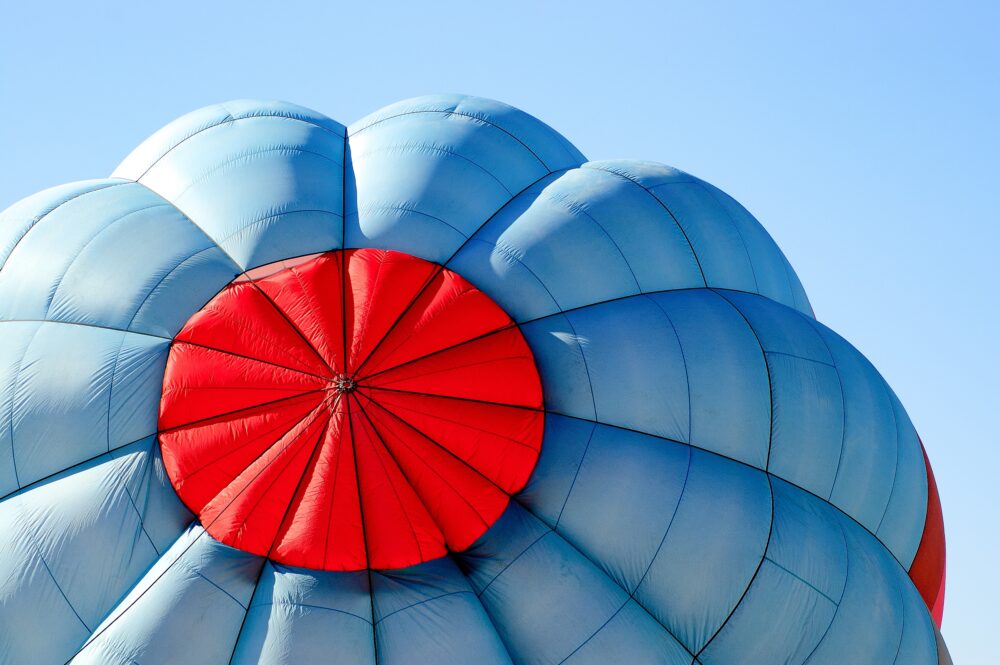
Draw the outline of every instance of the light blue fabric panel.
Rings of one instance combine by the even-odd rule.
[[[737,203],[727,197],[720,199],[716,188],[682,171],[655,162],[615,160],[587,163],[586,168],[602,169],[632,180],[653,194],[683,230],[698,259],[707,286],[757,293],[797,309],[811,316],[812,312],[799,281],[781,252],[756,220]]]
[[[877,530],[889,500],[897,468],[897,435],[895,418],[887,387],[871,363],[841,337],[817,323],[817,326],[831,350],[843,389],[845,409],[845,425],[843,449],[830,501],[873,532]]]
[[[884,547],[854,522],[841,517],[848,545],[849,558],[847,583],[836,615],[827,633],[807,663],[818,665],[860,662],[883,663],[936,663],[937,651],[932,628],[927,618],[929,612],[903,570]],[[909,660],[898,660],[898,654],[905,651]]]
[[[614,618],[630,600],[628,594],[564,539],[514,504],[494,527],[475,545],[459,558],[508,650],[515,663],[559,663],[575,652]],[[633,637],[655,628],[655,621],[626,627]],[[658,634],[662,640],[670,635],[660,626]],[[613,651],[608,650],[606,658],[614,659]]]
[[[171,488],[156,472],[157,458],[156,442],[151,438],[106,455],[0,501],[0,617],[4,638],[0,643],[0,662],[21,664],[61,662],[67,660],[113,606],[192,519]],[[46,639],[40,641],[34,623],[45,616]]]
[[[184,533],[107,616],[73,660],[74,664],[140,663],[151,665],[182,663],[193,665],[215,665],[230,661],[264,559],[223,545],[210,537],[198,526],[193,526]]]
[[[690,665],[692,655],[644,610],[633,600],[629,600],[613,617],[564,661],[568,665],[606,665],[610,663],[627,663],[631,665]]]
[[[550,172],[575,166],[585,161],[585,157],[566,139],[545,123],[518,109],[498,101],[474,96],[451,94],[437,94],[411,98],[388,105],[372,113],[350,126],[349,133],[353,135],[372,126],[400,116],[416,115],[464,117],[501,131],[522,143]]]
[[[0,459],[0,465],[11,464],[21,487],[120,446],[155,433],[164,364],[170,342],[161,338],[73,324],[53,323],[0,322],[0,332],[12,347],[24,351],[15,363],[6,357],[0,384],[6,386],[0,406],[0,441],[13,452]]]
[[[490,295],[518,322],[559,311],[638,293],[704,286],[696,261],[684,235],[661,205],[641,187],[626,179],[602,170],[579,168],[546,179],[530,188],[501,210],[449,264]]]
[[[180,118],[141,145],[115,170],[114,177],[138,181],[170,201],[221,246],[244,269],[291,257],[340,247],[343,234],[344,126],[307,109],[286,103],[240,101],[211,107]]]
[[[697,652],[721,626],[744,592],[765,553],[771,520],[771,496],[767,477],[763,472],[714,454],[692,449],[690,467],[679,504],[658,552],[634,595],[635,599],[652,613],[692,652]]]
[[[267,562],[264,566],[232,659],[232,664],[277,665],[325,662],[366,665],[375,663],[375,645],[371,619],[371,600],[368,571],[349,572],[314,571]]]
[[[547,400],[546,409],[587,419],[595,417],[597,421],[649,433],[679,441],[687,441],[689,432],[688,391],[683,357],[673,327],[661,309],[651,299],[641,296],[606,303],[539,320],[522,328],[533,350]]]
[[[549,526],[554,527],[562,513],[570,492],[575,483],[583,459],[598,427],[595,423],[550,414],[546,414],[543,443],[537,464],[526,486],[517,496],[517,500],[536,516]]]
[[[832,491],[838,468],[844,436],[845,412],[839,374],[832,365],[779,353],[768,353],[767,361],[772,387],[773,416],[771,454],[768,468],[774,474],[823,497],[828,497]]]
[[[464,665],[468,663],[510,665],[511,660],[497,632],[475,593],[452,559],[445,557],[400,570],[372,572],[379,663],[387,665]]]
[[[595,398],[591,385],[590,372],[584,350],[590,343],[590,339],[579,336],[573,323],[567,315],[560,314],[547,317],[521,327],[521,331],[532,351],[542,385],[546,411],[592,420],[597,417]]]
[[[553,171],[578,165],[583,160],[577,151],[567,152],[567,142],[552,130],[526,114],[496,102],[470,97],[442,97],[412,100],[359,121],[350,127],[346,189],[346,246],[396,249],[442,264],[516,194]],[[551,153],[551,166],[538,156]]]
[[[887,387],[894,413],[897,432],[898,456],[892,491],[884,516],[875,532],[877,536],[890,549],[906,570],[910,568],[920,543],[927,511],[928,485],[925,460],[918,436],[905,410],[893,391]]]
[[[124,184],[119,181],[108,179],[95,179],[69,183],[49,188],[18,201],[0,213],[0,270],[5,264],[11,253],[29,231],[43,219],[57,209],[76,199],[109,187]]]
[[[685,440],[698,447],[718,453],[762,469],[766,468],[770,433],[770,395],[767,370],[759,342],[741,314],[721,296],[707,289],[690,290],[649,296],[671,321],[680,342],[690,394],[690,436]]]
[[[46,215],[21,238],[0,271],[0,320],[55,320],[133,330],[168,337],[176,333],[189,317],[240,271],[212,241],[169,203],[141,185],[128,183],[103,188],[72,200]]]
[[[768,353],[778,353],[830,364],[834,362],[826,343],[815,327],[815,320],[790,307],[784,306],[770,299],[754,294],[716,288],[717,293],[732,303],[746,319],[756,334],[764,351]]]
[[[575,478],[556,530],[597,564],[622,587],[633,592],[647,572],[671,524],[687,480],[691,450],[688,446],[632,432],[599,425],[594,432]]]

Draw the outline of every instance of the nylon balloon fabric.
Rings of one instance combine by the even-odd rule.
[[[944,600],[945,539],[941,503],[924,448],[897,396],[860,352],[816,319],[800,281],[773,239],[747,210],[716,187],[676,169],[643,160],[590,161],[548,125],[501,102],[441,94],[398,102],[347,127],[317,112],[288,103],[241,100],[204,108],[170,123],[135,149],[109,178],[71,183],[40,192],[0,212],[0,664],[117,663],[418,665],[425,664],[950,664],[939,630]]]

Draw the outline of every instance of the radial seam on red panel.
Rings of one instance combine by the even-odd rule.
[[[422,560],[426,560],[415,530],[413,526],[413,522],[400,497],[395,484],[390,481],[388,471],[371,437],[366,437],[371,447],[375,457],[386,478],[398,505],[401,513],[406,520],[408,526],[418,553]],[[400,469],[400,474],[405,476]],[[360,401],[358,405],[360,409]]]
[[[352,351],[356,341],[359,351],[363,345],[371,312],[377,297],[378,288],[387,257],[387,253],[383,252],[379,255],[378,266],[369,291],[367,300],[365,301],[363,310],[363,317],[359,325],[357,325],[353,331],[352,345]],[[345,372],[351,374],[349,358],[352,355],[350,351],[345,351]],[[342,281],[347,284],[346,276]],[[343,318],[345,327],[347,318]],[[355,370],[354,375],[358,374]]]
[[[490,336],[504,332],[513,329],[518,328],[517,324],[511,323],[476,336],[456,343],[406,361],[382,369],[376,372],[369,374],[358,375],[358,380],[369,380],[380,375],[455,349],[467,344],[479,341]],[[402,343],[390,351],[391,353],[398,349]]]
[[[397,389],[379,386],[365,385],[364,389],[369,391],[374,390],[412,395],[424,397],[435,398],[468,402],[498,407],[516,409],[541,413],[548,413],[544,408],[485,400],[468,397],[463,397],[433,393],[423,393],[401,389]]]
[[[306,345],[309,350],[320,360],[321,364],[327,368],[331,373],[335,374],[334,371],[318,351],[301,331],[291,320],[287,315],[270,297],[248,273],[244,271],[243,275],[247,278],[248,282],[254,286],[274,309],[288,324],[291,328]]]
[[[508,441],[513,444],[538,453],[538,449],[514,438],[460,421],[447,418],[437,415],[429,416],[440,421],[458,425],[476,431],[489,434]],[[407,391],[391,391],[395,392],[405,392],[412,395],[430,398],[449,398],[458,401],[464,401],[493,406],[499,408],[503,408],[509,405],[492,402],[485,402],[462,398],[420,393],[411,393]],[[395,415],[394,410],[382,405],[379,401],[370,396],[370,400],[374,402],[382,409]],[[539,410],[523,406],[521,410],[539,413],[545,413]],[[413,408],[407,408],[397,405],[393,405],[395,409],[413,412]],[[366,390],[376,389],[375,387],[365,386]],[[512,404],[510,408],[517,408]]]
[[[184,340],[175,340],[172,345],[186,345],[200,348],[222,354],[238,358],[246,359],[280,368],[289,371],[324,380],[329,378],[320,375],[305,371],[299,368],[291,367],[256,357],[238,353],[228,350],[210,346],[205,344]]]
[[[465,460],[432,438],[427,434],[412,424],[395,413],[382,406],[376,401],[369,398],[376,406],[389,415],[397,420],[405,426],[411,429],[423,438],[442,450],[481,477],[505,495],[511,497],[512,495],[501,487],[482,472],[478,470]]]
[[[254,503],[243,519],[240,523],[240,527],[243,527],[257,508],[264,499],[276,482],[279,480],[281,476],[298,456],[298,453],[292,453],[276,475],[261,493],[261,494]],[[279,455],[290,448],[298,437],[293,437],[282,449],[279,453]],[[308,414],[307,418],[317,413],[321,407],[317,407]],[[276,459],[265,464],[263,468],[265,470],[275,463]],[[266,449],[269,450],[275,446],[280,440],[280,439]],[[316,418],[306,426],[307,428],[319,419]],[[314,444],[314,450],[320,440],[318,439],[316,444]],[[207,507],[210,504],[206,504]],[[311,451],[310,456],[311,458]]]
[[[316,454],[322,447],[322,443],[329,429],[332,418],[328,418],[320,432],[307,461],[300,478],[293,492],[283,515],[278,525],[266,555],[269,559],[284,525],[290,514],[296,498],[306,478],[309,474],[310,469]],[[342,395],[338,395],[335,399],[333,404],[329,409],[335,413]]]
[[[250,439],[235,447],[224,450],[221,454],[215,457],[188,473],[177,480],[186,482],[204,470],[232,454],[241,450],[263,438],[285,427],[284,422],[261,433],[259,437]],[[320,404],[315,404],[304,415],[292,424],[293,429],[319,408]],[[287,430],[284,434],[266,447],[265,451],[274,446],[277,442],[292,430]],[[193,426],[191,425],[185,425],[177,429],[181,429]]]
[[[323,389],[317,389],[307,391],[245,407],[238,409],[187,422],[166,428],[157,430],[157,435],[174,431],[210,421],[219,418],[227,417],[248,411],[292,400],[306,395],[325,392]]]
[[[461,499],[466,506],[474,513],[484,527],[484,532],[490,525],[464,495],[457,490],[451,483],[407,444],[400,439],[400,444],[416,456],[423,464],[430,471],[457,496]],[[373,431],[380,440],[383,446],[396,464],[404,478],[423,503],[423,499],[415,485],[410,479],[405,470],[393,453],[392,448],[388,445],[362,404],[358,398],[358,404],[362,414],[369,423]],[[443,532],[435,517],[431,515],[434,522]],[[384,411],[385,408],[372,401]]]

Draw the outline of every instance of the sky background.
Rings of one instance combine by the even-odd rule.
[[[997,350],[1000,156],[1000,3],[853,2],[574,2],[563,5],[522,2],[386,3],[280,2],[86,3],[9,2],[0,11],[0,209],[38,190],[67,181],[104,176],[141,140],[176,116],[211,103],[244,97],[289,100],[318,110],[346,124],[400,98],[436,92],[462,92],[495,98],[522,108],[558,129],[592,159],[627,157],[658,160],[690,172],[728,191],[758,217],[785,252],[804,283],[818,317],[864,352],[894,387],[921,435],[937,472],[948,537],[948,584],[943,632],[957,664],[996,664],[1000,534],[1000,354]]]

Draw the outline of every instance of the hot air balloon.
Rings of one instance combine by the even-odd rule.
[[[944,592],[944,537],[939,498],[922,445],[900,401],[870,363],[851,345],[817,320],[790,264],[756,219],[723,191],[680,170],[644,161],[588,161],[569,141],[535,118],[496,101],[446,94],[402,101],[346,127],[319,113],[284,102],[233,101],[192,112],[154,133],[107,178],[54,187],[14,204],[0,219],[0,663],[535,664],[934,664],[950,662],[939,630]]]

